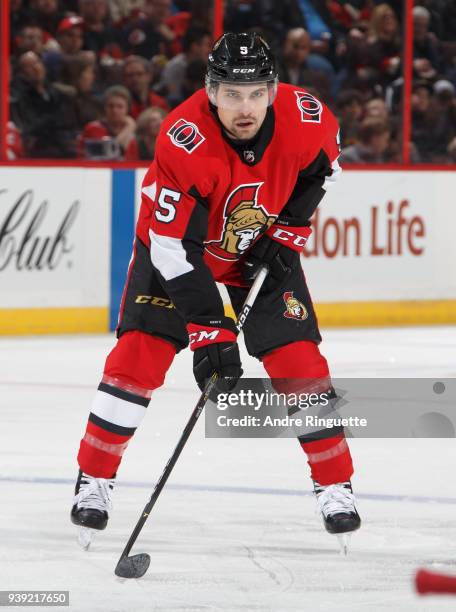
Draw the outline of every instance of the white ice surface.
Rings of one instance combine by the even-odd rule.
[[[127,451],[117,481],[112,518],[106,532],[100,533],[88,554],[77,547],[74,527],[69,520],[73,482],[77,471],[75,456],[107,351],[113,344],[113,336],[0,339],[0,589],[61,589],[70,591],[70,610],[93,612],[192,611],[265,611],[456,610],[456,598],[420,598],[413,593],[411,578],[418,565],[456,573],[456,445],[453,439],[354,440],[350,442],[356,468],[354,485],[364,526],[353,537],[349,558],[340,558],[335,539],[325,533],[315,513],[305,457],[293,439],[204,439],[204,417],[200,420],[133,551],[151,553],[152,561],[148,573],[138,581],[121,581],[112,571],[156,479],[160,474],[199,395],[191,376],[191,355],[187,351],[178,356],[168,376],[165,388],[155,393],[146,418]],[[456,377],[456,328],[432,328],[326,332],[322,347],[335,377]],[[262,365],[244,355],[247,376],[263,376]]]

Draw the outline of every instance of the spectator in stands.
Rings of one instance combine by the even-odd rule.
[[[431,32],[429,32],[430,14],[428,10],[420,5],[413,8],[413,32],[414,48],[413,53],[414,59],[413,63],[415,75],[421,79],[433,79],[439,70],[440,66],[440,58],[437,37]]]
[[[188,10],[182,10],[172,15],[166,20],[166,24],[172,31],[174,35],[174,39],[169,46],[171,56],[174,56],[182,52],[182,41],[185,34],[191,25],[212,33],[213,29],[214,0],[190,0]],[[224,22],[226,31],[232,31],[227,24],[227,19],[226,14],[227,8],[225,5],[225,15]]]
[[[362,95],[357,91],[352,89],[340,92],[337,101],[337,115],[340,127],[341,143],[342,148],[348,147],[356,142],[360,123],[363,113]]]
[[[183,52],[170,60],[164,68],[158,86],[159,90],[164,92],[169,100],[183,99],[183,88],[186,68],[193,60],[200,60],[206,62],[211,49],[212,38],[209,32],[199,27],[191,27],[186,33],[182,41]]]
[[[31,10],[30,13],[30,22],[40,27],[51,36],[56,36],[57,28],[64,15],[59,9],[59,5],[58,0],[31,0],[29,4]]]
[[[185,70],[183,82],[179,94],[173,94],[169,96],[169,100],[171,107],[175,107],[192,95],[198,90],[204,87],[207,61],[200,59],[193,59],[187,66]]]
[[[144,0],[109,0],[109,7],[111,19],[115,23],[125,23],[137,18],[143,8]]]
[[[123,43],[124,51],[128,54],[135,54],[149,59],[158,54],[166,54],[168,44],[172,43],[174,39],[174,34],[170,28],[166,25],[166,20],[170,16],[171,6],[171,0],[144,0],[144,6],[142,16],[132,23],[126,26],[123,32]]]
[[[262,28],[267,37],[268,41],[277,52],[282,45],[290,29],[302,28],[306,28],[306,22],[299,6],[298,0],[256,0],[255,12]]]
[[[21,29],[26,25],[31,24],[31,19],[30,14],[28,8],[24,4],[23,0],[10,0],[10,36],[11,42],[14,42]]]
[[[377,97],[370,100],[365,103],[364,108],[364,118],[371,117],[381,119],[387,122],[390,118],[389,115],[389,111],[387,106],[385,100]]]
[[[85,57],[93,62],[97,61],[94,53],[90,51],[82,51],[83,41],[83,21],[81,17],[77,16],[63,18],[57,29],[57,39],[59,46],[59,49],[47,52],[43,58],[47,73],[48,79],[53,82],[59,79],[62,67],[62,64],[67,57]]]
[[[124,158],[124,154],[134,134],[136,125],[134,120],[128,113],[131,98],[127,89],[122,86],[112,86],[105,92],[104,101],[104,115],[101,120],[88,123],[84,128],[79,141],[79,155],[87,159],[106,160],[118,160]]]
[[[63,19],[59,24],[57,30],[57,39],[62,53],[66,55],[75,55],[82,50],[84,37],[83,32],[84,20],[79,16],[71,16]]]
[[[7,123],[6,146],[6,156],[8,160],[14,160],[23,157],[24,155],[22,140],[20,132],[16,126],[11,120]]]
[[[445,159],[447,154],[447,148],[450,142],[456,135],[456,108],[455,87],[451,82],[442,79],[435,82],[433,86],[433,95],[432,106],[434,117],[434,123],[432,135],[435,145],[432,155],[432,161],[436,163],[445,163]]]
[[[373,10],[369,27],[367,64],[374,69],[375,73],[368,76],[379,83],[384,87],[398,76],[400,72],[400,60],[402,48],[399,25],[396,15],[389,4],[381,3]]]
[[[365,103],[364,108],[364,119],[373,118],[381,120],[389,124],[390,128],[390,143],[386,154],[390,157],[389,161],[394,161],[398,163],[402,162],[402,152],[400,144],[402,140],[402,123],[400,113],[390,113],[388,106],[384,99],[379,97],[375,97]],[[417,153],[411,149],[411,162],[419,161]]]
[[[130,56],[125,59],[123,67],[123,83],[129,91],[131,96],[130,115],[136,120],[139,115],[147,108],[153,106],[157,106],[166,111],[170,110],[168,103],[163,97],[157,94],[150,89],[152,78],[150,64],[145,58],[138,56]]]
[[[412,141],[416,148],[422,162],[430,162],[436,147],[436,143],[434,137],[434,124],[436,119],[432,105],[432,86],[426,81],[418,81],[414,83],[411,101],[412,113]]]
[[[17,57],[28,51],[32,51],[41,57],[44,51],[44,34],[42,29],[38,26],[27,24],[21,28],[16,38],[15,53]]]
[[[439,7],[441,11],[442,25],[442,31],[441,40],[451,43],[456,44],[456,3],[452,0],[445,0],[443,7]]]
[[[374,70],[367,67],[368,47],[366,34],[359,28],[352,28],[344,39],[339,40],[335,50],[336,60],[339,69],[332,89],[338,92],[343,89],[356,89],[362,91],[370,88],[370,81],[374,74]]]
[[[331,2],[321,2],[313,0],[298,0],[298,4],[306,23],[306,28],[312,41],[312,53],[328,56],[332,47],[333,43],[334,34],[336,34],[336,25],[333,19],[332,13],[330,9]]]
[[[117,31],[113,26],[110,16],[109,9],[108,0],[79,0],[79,14],[83,20],[84,24],[84,49],[92,51],[99,57],[107,58],[121,59],[123,55],[118,38]]]
[[[340,163],[384,163],[390,160],[386,154],[390,140],[390,127],[388,123],[380,119],[372,118],[367,118],[361,123],[358,135],[359,142],[341,150]]]
[[[261,15],[261,11],[263,7],[258,6],[258,0],[226,0],[225,3],[224,18],[225,30],[227,31],[240,32],[248,30],[258,30],[262,22]],[[302,20],[297,21],[297,25],[302,25]]]
[[[71,99],[73,103],[77,122],[78,131],[81,131],[86,124],[99,119],[102,115],[103,106],[97,97],[93,93],[93,88],[96,74],[93,62],[83,57],[67,57],[62,66],[61,81],[54,85],[68,95]]]
[[[130,142],[126,151],[125,159],[129,161],[144,160],[152,160],[154,156],[156,139],[158,135],[160,128],[166,113],[162,108],[156,107],[151,107],[141,113],[137,120],[136,125],[135,136]]]
[[[311,53],[311,39],[305,29],[301,28],[295,28],[288,32],[285,39],[282,52],[279,58],[279,77],[281,81],[298,85],[303,86],[311,84],[317,88],[321,93],[326,102],[330,96],[330,86],[332,78],[335,76],[334,70],[331,65],[325,58]]]
[[[37,158],[66,158],[75,156],[76,121],[71,101],[66,96],[52,85],[47,84],[44,64],[36,53],[29,51],[21,56],[18,61],[18,76],[14,79],[11,89],[11,118],[22,133],[25,156]]]

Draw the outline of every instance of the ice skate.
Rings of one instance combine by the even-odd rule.
[[[324,486],[314,481],[314,490],[317,500],[317,509],[321,515],[326,529],[330,534],[337,535],[342,555],[346,555],[348,551],[351,535],[355,531],[360,528],[361,522],[360,517],[355,507],[355,500],[350,481]]]
[[[76,482],[75,493],[71,515],[71,519],[74,524],[78,526],[78,543],[87,551],[96,532],[105,529],[109,518],[109,513],[112,508],[111,496],[114,485],[114,479],[95,478],[80,471]]]

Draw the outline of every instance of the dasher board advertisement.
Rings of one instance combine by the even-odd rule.
[[[106,331],[109,301],[111,190],[111,171],[107,169],[67,168],[10,168],[2,167],[0,186],[0,333],[38,333],[84,331]]]

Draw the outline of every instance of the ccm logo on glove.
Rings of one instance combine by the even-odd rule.
[[[194,350],[213,343],[232,342],[236,342],[236,335],[231,331],[226,329],[220,328],[203,327],[195,324],[188,324],[187,328],[189,335],[190,350]]]
[[[276,225],[271,227],[266,233],[274,240],[281,243],[286,243],[289,248],[296,251],[301,252],[304,248],[308,238],[310,235],[312,230],[308,227],[304,227],[292,228],[296,231],[291,231],[288,229],[283,228]]]

